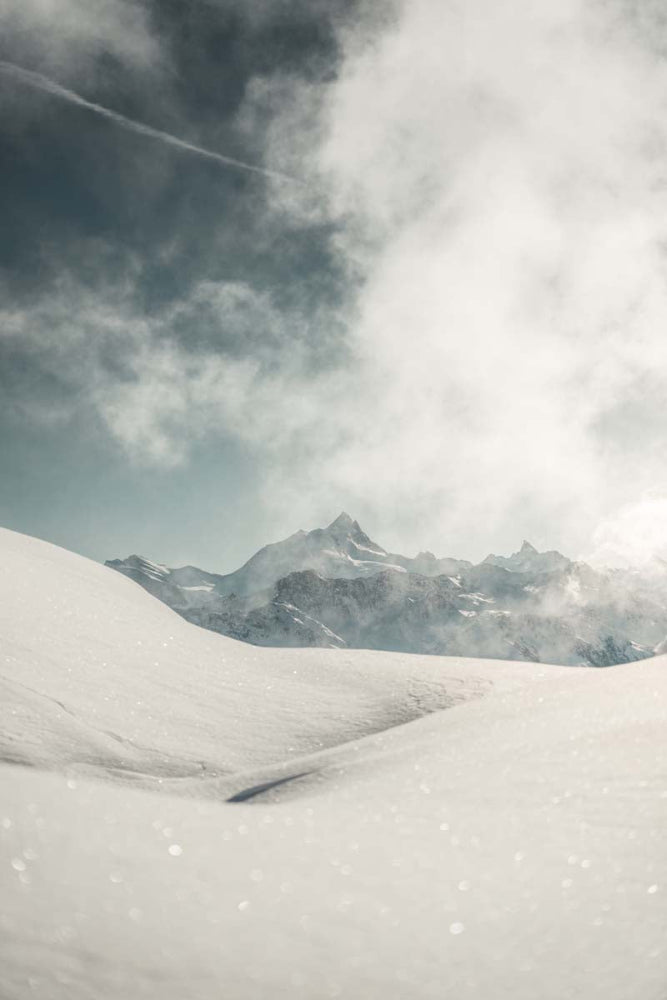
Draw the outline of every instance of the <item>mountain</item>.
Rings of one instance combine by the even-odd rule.
[[[498,556],[491,554],[484,559],[483,564],[494,565],[515,572],[548,572],[556,570],[566,570],[572,566],[571,560],[554,550],[540,552],[528,541],[524,540],[521,549],[508,557]]]
[[[216,585],[216,592],[225,595],[233,594],[244,596],[266,590],[283,577],[295,571],[310,570],[326,578],[354,579],[386,571],[402,573],[419,570],[434,575],[441,573],[455,573],[468,564],[464,561],[452,559],[437,560],[431,553],[421,553],[415,560],[389,553],[369,537],[347,513],[343,512],[325,528],[298,532],[283,541],[265,546],[237,571],[219,579]]]
[[[225,575],[214,574],[189,566],[173,570],[137,555],[107,561],[106,565],[123,573],[173,608],[180,609],[195,606],[213,606],[219,597],[233,595],[244,597],[266,591],[275,585],[279,579],[297,571],[310,570],[324,577],[354,579],[387,570],[395,573],[418,572],[425,575],[454,574],[471,565],[468,561],[448,558],[438,560],[432,553],[423,552],[413,559],[390,553],[369,538],[356,521],[343,511],[330,525],[307,532],[302,529],[282,541],[266,545],[236,571]]]
[[[216,584],[223,577],[189,566],[173,569],[153,562],[137,555],[132,555],[123,560],[110,560],[106,562],[107,566],[118,571],[138,583],[154,596],[173,608],[182,609],[192,606],[200,607],[216,601]]]
[[[325,528],[298,532],[283,541],[264,547],[236,572],[222,576],[189,567],[172,570],[137,556],[107,564],[128,576],[196,625],[257,645],[365,648],[420,653],[487,657],[578,665],[604,666],[646,658],[667,635],[667,587],[637,575],[620,572],[600,573],[555,551],[540,552],[527,541],[510,557],[490,555],[477,565],[459,559],[439,559],[426,551],[413,558],[390,553],[373,541],[348,514],[343,513]]]
[[[307,532],[301,530],[284,540],[262,548],[238,570],[219,579],[215,589],[219,594],[245,596],[271,587],[281,578],[294,571],[308,569],[330,578],[351,578],[376,573],[381,569],[389,569],[395,572],[405,572],[405,568],[394,561],[391,556],[364,533],[357,522],[343,511],[328,527]]]
[[[308,570],[285,576],[258,604],[257,599],[224,598],[219,608],[192,608],[182,612],[187,619],[206,628],[263,646],[321,646],[378,649],[406,652],[522,660],[577,665],[605,666],[649,657],[654,649],[641,624],[613,607],[560,608],[559,613],[546,614],[538,587],[526,587],[526,574],[520,574],[518,580],[496,580],[483,592],[471,588],[471,579],[384,572],[358,579],[326,579]],[[635,641],[634,634],[648,639],[648,645]],[[556,580],[550,583],[555,599]]]

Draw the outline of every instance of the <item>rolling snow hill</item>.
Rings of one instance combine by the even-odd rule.
[[[4,585],[0,607],[2,712],[0,755],[17,763],[45,765],[49,759],[133,780],[144,771],[151,775],[158,761],[160,775],[172,775],[172,757],[176,756],[174,775],[229,772],[309,752],[393,725],[447,705],[452,697],[443,669],[437,670],[428,658],[370,656],[365,661],[332,651],[264,650],[210,633],[190,624],[117,573],[52,545],[0,529],[0,562]],[[302,704],[309,704],[308,718],[302,715]]]
[[[0,675],[3,680],[0,823],[0,995],[6,1000],[38,996],[50,1000],[206,1000],[281,997],[414,1000],[564,1000],[663,1000],[667,989],[665,826],[667,822],[667,657],[659,657],[602,671],[364,651],[261,649],[195,628],[117,573],[37,540],[0,530]]]

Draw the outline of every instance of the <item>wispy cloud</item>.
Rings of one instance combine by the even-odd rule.
[[[270,296],[239,282],[200,282],[187,299],[148,314],[136,306],[132,281],[106,290],[106,296],[67,279],[27,308],[0,310],[0,370],[12,374],[1,395],[4,411],[48,422],[85,417],[111,436],[132,462],[173,468],[185,461],[192,444],[207,437],[229,436],[257,449],[268,459],[272,452],[282,458],[297,451],[306,426],[318,427],[323,408],[335,407],[337,381],[329,367],[323,375],[315,369],[305,318],[278,308]],[[20,357],[21,365],[12,364],[12,355]]]
[[[6,61],[0,61],[0,73],[29,86],[93,112],[113,122],[122,128],[161,142],[178,149],[213,160],[225,166],[255,173],[277,180],[299,183],[296,179],[280,172],[254,165],[196,145],[161,130],[129,118],[113,110],[91,101],[41,74],[21,67]]]
[[[110,56],[131,70],[154,70],[161,66],[164,53],[159,39],[151,29],[150,5],[129,0],[0,0],[0,14],[2,21],[2,46],[4,51],[13,53],[13,61],[21,63],[24,59],[38,64],[49,72],[65,74],[69,82],[76,75],[88,76],[100,55]]]

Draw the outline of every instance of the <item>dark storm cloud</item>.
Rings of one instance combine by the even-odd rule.
[[[251,279],[265,286],[303,285],[304,295],[314,280],[320,289],[327,281],[333,258],[328,249],[328,228],[302,225],[288,235],[261,210],[266,195],[263,182],[247,176],[223,176],[210,164],[193,162],[142,137],[121,133],[83,108],[59,107],[52,96],[21,93],[21,84],[3,79],[0,90],[5,122],[1,155],[5,215],[0,251],[6,281],[25,289],[31,276],[39,287],[68,269],[79,274],[82,245],[91,240],[106,244],[105,269],[116,258],[138,257],[142,267],[136,293],[148,302],[184,294],[190,283],[206,278]],[[37,72],[59,73],[55,81],[77,90],[85,99],[207,149],[220,150],[234,159],[262,163],[262,123],[257,121],[254,135],[238,127],[237,116],[249,81],[283,67],[310,80],[334,73],[338,55],[331,17],[324,17],[322,6],[296,5],[288,18],[286,6],[165,2],[146,4],[96,3],[98,16],[107,11],[108,48],[96,34],[79,4],[72,4],[71,20],[40,25],[39,15],[49,4],[10,4],[9,28],[1,47],[2,56]],[[34,40],[39,28],[51,27],[56,52],[72,50],[70,65],[62,55],[30,63],[43,50]],[[145,41],[128,46],[131,26],[141,26]],[[109,27],[112,9],[119,13],[120,26]],[[81,17],[79,36],[74,37],[75,15]]]
[[[296,178],[265,169],[258,165],[230,157],[220,152],[204,148],[173,135],[120,114],[112,109],[90,101],[71,89],[64,87],[48,77],[6,61],[0,61],[0,73],[37,90],[99,115],[120,127],[143,137],[158,141],[178,150],[212,160],[224,166],[259,174],[277,180],[281,180],[291,183],[300,183]]]
[[[329,364],[341,330],[334,316],[320,323],[324,302],[338,299],[341,278],[330,243],[333,229],[327,222],[277,219],[268,208],[267,178],[248,171],[221,171],[218,164],[183,152],[104,118],[115,114],[208,150],[224,150],[232,160],[262,163],[266,121],[256,114],[250,127],[238,117],[251,81],[281,72],[308,83],[334,77],[339,57],[334,20],[345,15],[351,4],[123,2],[116,0],[69,0],[62,6],[19,0],[7,6],[0,56],[27,64],[25,72],[8,68],[0,80],[4,127],[0,142],[3,206],[0,258],[4,327],[0,342],[5,411],[57,415],[84,413],[112,386],[135,383],[149,344],[172,354],[184,368],[200,359],[251,359],[258,370],[276,370],[282,351],[307,367]],[[54,84],[35,75],[45,70]]]

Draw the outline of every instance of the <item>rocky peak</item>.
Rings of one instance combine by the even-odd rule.
[[[359,529],[358,523],[351,518],[350,515],[343,511],[339,515],[328,527],[326,530],[330,531],[334,530],[339,531],[350,531],[354,529]]]

